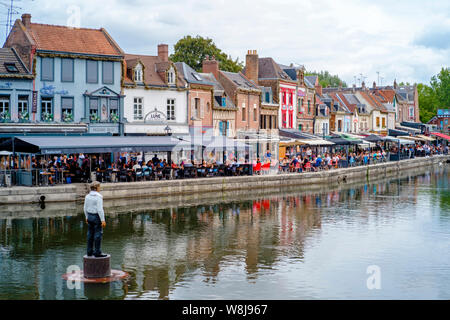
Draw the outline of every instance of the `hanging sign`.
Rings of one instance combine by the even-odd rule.
[[[37,99],[38,93],[37,91],[33,91],[32,94],[32,113],[37,113]]]

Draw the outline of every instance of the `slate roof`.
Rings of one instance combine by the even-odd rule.
[[[37,50],[87,54],[115,56],[123,56],[123,51],[111,37],[103,28],[99,29],[75,28],[65,26],[31,23],[29,28],[23,27],[35,43]]]
[[[184,77],[185,81],[186,81],[191,84],[214,85],[213,84],[213,83],[207,80],[200,76],[201,75],[197,72],[187,64],[183,62],[176,62],[175,65],[177,69],[179,74]]]
[[[5,75],[9,76],[12,75],[22,76],[32,78],[32,74],[27,69],[17,53],[14,48],[0,48],[0,76]],[[7,70],[5,64],[14,64],[18,71],[19,72],[11,72]]]
[[[250,90],[260,91],[259,87],[251,81],[241,73],[236,73],[224,71],[220,71],[225,77],[232,81],[235,86],[241,89]]]
[[[318,80],[318,76],[305,76],[305,82],[309,87],[314,88],[315,86],[316,80]]]
[[[212,73],[199,73],[200,76],[207,81],[213,84],[214,88],[214,107],[217,108],[225,108],[236,109],[235,105],[234,104],[231,99],[230,99],[227,94],[226,99],[226,107],[221,106],[221,98],[224,93],[225,95],[225,91],[222,85],[217,81]]]
[[[261,79],[273,79],[292,80],[288,74],[282,70],[278,64],[270,57],[266,57],[264,58],[259,58],[259,74],[258,78]]]

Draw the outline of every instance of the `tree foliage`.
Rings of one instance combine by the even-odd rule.
[[[240,62],[237,57],[235,60],[220,50],[210,38],[204,38],[198,35],[195,38],[188,35],[179,40],[174,46],[174,53],[170,56],[170,60],[174,62],[184,62],[190,66],[198,72],[202,72],[202,62],[206,56],[214,56],[217,61],[219,61],[219,66],[222,71],[238,72],[243,69],[243,62]]]
[[[425,123],[429,121],[432,117],[436,115],[438,109],[448,109],[450,106],[450,68],[442,68],[440,72],[436,75],[431,78],[430,85],[422,84],[418,84],[417,86],[419,98],[419,104],[420,118],[421,122]]]
[[[332,87],[337,87],[342,84],[342,87],[347,87],[347,85],[344,81],[340,79],[338,75],[332,75],[327,71],[322,71],[318,72],[314,71],[315,72],[307,72],[306,75],[309,76],[315,75],[319,77],[319,82],[321,86],[325,88],[329,86]]]

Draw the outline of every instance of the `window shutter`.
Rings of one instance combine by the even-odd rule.
[[[219,123],[219,134],[222,135],[223,135],[223,123],[221,120]]]

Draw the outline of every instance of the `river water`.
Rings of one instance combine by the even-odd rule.
[[[450,299],[450,167],[443,165],[393,179],[342,186],[335,190],[307,191],[293,191],[252,197],[252,192],[246,192],[247,199],[222,198],[203,204],[186,204],[164,209],[152,209],[151,200],[140,200],[139,210],[115,210],[113,205],[107,209],[107,226],[104,232],[103,250],[112,256],[112,268],[127,271],[131,276],[125,281],[106,284],[83,285],[78,289],[70,289],[61,277],[70,265],[81,265],[85,248],[86,228],[80,205],[70,204],[55,217],[45,217],[46,208],[37,217],[27,218],[27,209],[16,210],[21,219],[13,219],[14,214],[0,215],[0,299]],[[137,201],[128,201],[127,206],[131,209]]]

